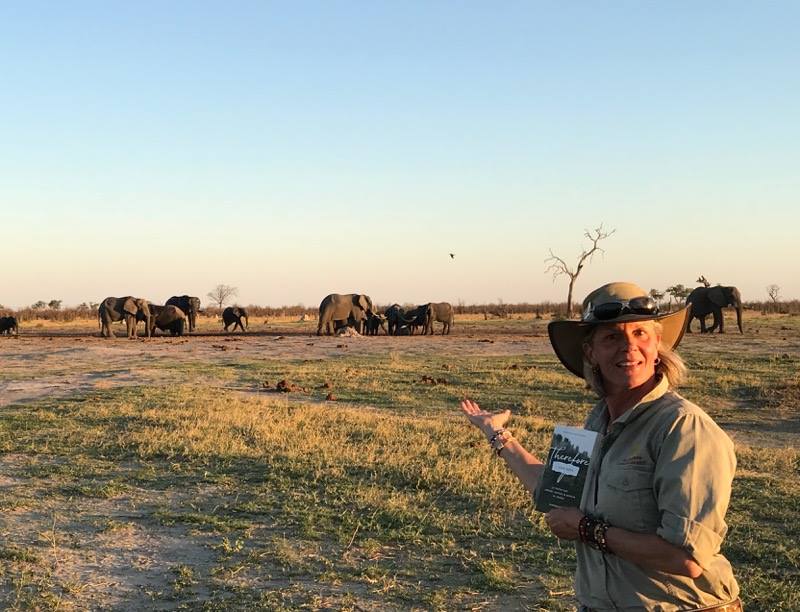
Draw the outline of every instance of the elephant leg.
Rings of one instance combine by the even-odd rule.
[[[115,336],[113,331],[111,325],[110,317],[104,313],[101,317],[101,336],[107,338],[114,338]]]
[[[718,325],[719,329],[719,333],[724,333],[724,316],[721,308],[719,311],[714,313],[715,322],[714,325]]]

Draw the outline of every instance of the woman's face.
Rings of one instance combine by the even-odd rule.
[[[659,344],[661,338],[652,319],[647,321],[605,324],[598,326],[585,350],[588,360],[601,371],[605,392],[610,395],[640,386],[654,376]]]

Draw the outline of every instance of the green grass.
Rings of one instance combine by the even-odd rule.
[[[422,355],[397,349],[373,358],[357,353],[319,360],[235,359],[159,363],[165,384],[115,388],[3,408],[0,414],[0,451],[7,459],[2,474],[26,484],[5,489],[0,496],[9,542],[0,542],[0,607],[12,609],[86,609],[116,591],[122,599],[106,601],[105,606],[218,610],[373,609],[420,610],[487,609],[573,610],[574,551],[551,535],[522,488],[458,412],[457,401],[468,395],[489,409],[512,408],[514,433],[531,451],[544,452],[554,422],[580,423],[594,398],[548,354],[505,357]],[[750,345],[737,335],[688,338],[683,351],[693,374],[683,393],[733,429],[739,462],[724,550],[734,566],[747,610],[800,610],[800,457],[791,425],[799,415],[797,357],[783,346],[781,326],[798,325],[794,319],[779,323],[763,320],[759,334],[776,340]],[[102,590],[90,575],[66,570],[94,549],[118,558],[139,553],[125,589]],[[307,391],[283,394],[262,390],[285,378]],[[780,433],[777,447],[761,444]],[[738,425],[753,422],[753,436]],[[324,401],[330,391],[339,401]]]

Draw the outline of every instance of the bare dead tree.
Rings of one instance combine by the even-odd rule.
[[[572,317],[572,306],[574,285],[584,266],[587,262],[591,262],[594,255],[599,252],[603,254],[604,250],[598,246],[600,241],[606,239],[615,233],[616,229],[604,230],[602,224],[593,230],[586,230],[584,236],[591,242],[591,246],[583,250],[574,269],[570,268],[564,259],[555,255],[551,248],[549,252],[551,256],[544,261],[549,264],[545,272],[552,272],[554,283],[558,276],[564,275],[569,278],[569,282],[567,302],[567,316]]]
[[[207,293],[207,297],[221,309],[225,303],[238,294],[238,288],[222,284],[218,284],[211,292]]]
[[[774,304],[777,304],[780,298],[780,286],[776,284],[771,284],[766,287],[767,294]]]

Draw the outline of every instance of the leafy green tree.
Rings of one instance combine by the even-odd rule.
[[[656,289],[651,289],[649,293],[650,296],[655,300],[657,304],[660,304],[665,294],[663,291],[660,291]]]
[[[670,296],[669,306],[673,305],[672,304],[672,300],[674,299],[676,304],[682,304],[691,291],[691,289],[687,288],[681,284],[677,284],[667,288],[666,291]]]

